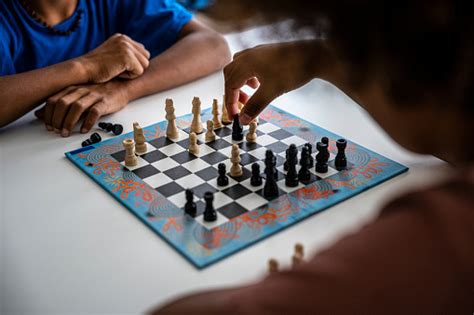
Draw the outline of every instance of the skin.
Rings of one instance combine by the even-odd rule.
[[[44,68],[9,76],[0,77],[0,99],[4,100],[0,106],[0,127],[4,127],[45,102],[45,106],[34,113],[43,120],[47,130],[56,132],[65,137],[70,135],[74,127],[82,121],[80,129],[81,133],[87,133],[100,117],[118,111],[135,99],[186,83],[221,69],[230,59],[229,49],[222,36],[192,19],[181,31],[175,44],[162,54],[150,60],[150,54],[143,45],[123,34],[115,34],[96,49],[83,56]],[[31,0],[31,5],[45,21],[52,25],[59,23],[73,14],[78,1],[56,0]],[[202,61],[195,63],[196,58]],[[191,50],[193,55],[189,56]]]

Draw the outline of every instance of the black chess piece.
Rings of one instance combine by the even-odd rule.
[[[329,148],[329,138],[327,137],[322,137],[321,140],[321,142],[327,145],[328,145]]]
[[[239,115],[235,115],[233,119],[232,134],[232,140],[237,141],[242,141],[244,136],[243,131],[243,127],[240,122],[239,117]]]
[[[204,221],[208,222],[212,222],[217,220],[217,212],[214,208],[213,204],[214,196],[212,192],[207,192],[204,194],[204,198],[206,205],[205,204],[204,217]]]
[[[314,159],[312,155],[312,151],[313,147],[311,143],[306,143],[305,145],[308,149],[309,168],[312,168],[314,165]]]
[[[195,203],[194,200],[194,195],[192,191],[193,190],[187,189],[185,192],[186,201],[185,208],[185,213],[186,213],[191,216],[195,216],[197,212],[197,208]]]
[[[267,170],[270,166],[271,173],[272,173],[275,180],[275,182],[278,178],[278,174],[276,168],[276,158],[274,154],[271,150],[267,150],[265,154],[265,168],[264,172],[267,176]]]
[[[288,171],[286,175],[285,181],[285,185],[289,187],[294,187],[298,186],[299,181],[298,178],[298,174],[296,170],[297,160],[298,149],[297,149],[296,145],[293,144],[292,143],[288,149],[287,159],[288,165]]]
[[[311,176],[311,174],[309,170],[309,160],[308,156],[309,156],[308,148],[304,145],[302,149],[301,156],[300,165],[301,167],[298,173],[298,177],[300,181],[306,181],[310,180]]]
[[[82,142],[82,147],[85,147],[99,142],[103,140],[102,139],[101,136],[97,133],[93,133],[90,137],[90,138]]]
[[[328,162],[330,154],[329,153],[328,149],[328,145],[322,142],[318,142],[317,145],[318,154],[316,156],[316,162],[315,171],[319,173],[324,173],[328,172]]]
[[[223,163],[219,163],[218,168],[218,172],[219,176],[217,178],[217,185],[220,186],[226,186],[229,184],[229,180],[227,175],[226,174],[226,165]]]
[[[123,130],[123,126],[119,124],[116,124],[104,122],[99,122],[98,126],[103,130],[109,132],[111,131],[115,134],[113,135],[118,135],[122,134]]]
[[[347,146],[347,141],[344,139],[340,139],[336,141],[336,146],[338,150],[335,160],[335,166],[338,171],[345,169],[347,166],[347,161],[345,153],[345,150]]]
[[[252,175],[250,180],[250,184],[255,187],[262,185],[263,182],[262,179],[260,172],[260,165],[257,163],[253,163],[252,166]]]

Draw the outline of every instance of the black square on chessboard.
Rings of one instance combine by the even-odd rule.
[[[285,176],[287,176],[283,173],[277,170],[277,179],[275,180],[279,181],[285,179]],[[263,172],[261,175],[263,179],[266,179],[266,174]]]
[[[242,185],[241,184],[237,184],[235,185],[230,187],[222,191],[222,193],[223,193],[235,200],[252,193],[251,191]]]
[[[277,141],[277,142],[267,145],[266,148],[273,151],[275,154],[283,152],[289,147],[288,145],[280,141]]]
[[[255,143],[245,141],[238,144],[238,145],[241,150],[247,152],[252,151],[261,147],[263,147],[259,144],[254,142]],[[258,142],[258,137],[257,140]]]
[[[211,165],[215,165],[228,159],[230,158],[219,152],[213,152],[211,153],[201,157],[200,159]]]
[[[188,134],[190,134],[191,130],[191,127],[187,127],[189,128],[181,129]],[[203,132],[201,133],[205,133],[207,131],[204,127],[203,129]]]
[[[140,156],[145,160],[150,163],[153,163],[163,159],[167,157],[167,156],[158,150],[153,151],[142,155]]]
[[[182,152],[169,157],[180,164],[184,164],[185,163],[193,160],[198,158],[196,156],[187,151],[184,151]]]
[[[271,136],[276,139],[281,140],[288,138],[294,135],[283,129],[279,129],[269,133],[268,135]]]
[[[285,160],[285,158],[279,155],[276,155],[276,163],[275,167],[278,167],[284,164]]]
[[[278,189],[278,196],[270,197],[265,197],[263,193],[263,189],[258,190],[256,193],[257,194],[264,198],[265,199],[269,201],[273,200],[281,196],[287,194],[284,191],[279,188]]]
[[[162,136],[147,142],[150,144],[154,147],[158,149],[160,148],[168,145],[174,143],[173,141],[169,139],[165,136]]]
[[[226,205],[222,207],[217,209],[216,211],[220,213],[229,219],[232,219],[245,213],[248,212],[245,208],[235,202]]]
[[[232,146],[232,143],[230,143],[222,139],[217,139],[217,140],[207,143],[208,146],[216,150],[218,150],[226,148]]]
[[[174,182],[171,182],[167,184],[156,188],[155,190],[162,194],[163,196],[168,197],[172,196],[185,190],[185,189],[181,187],[181,186]]]
[[[237,177],[230,176],[230,172],[228,172],[228,175],[235,180],[239,182],[240,182],[244,181],[252,176],[251,171],[247,169],[244,167],[242,167],[242,170],[243,174],[241,176]]]
[[[206,183],[204,183],[200,185],[193,188],[192,190],[195,196],[196,196],[199,198],[203,198],[205,193],[208,192],[214,193],[218,191],[217,189],[210,185]]]
[[[259,161],[259,159],[253,156],[248,153],[244,153],[240,155],[241,159],[241,165],[245,165],[244,166],[255,163],[255,162]]]
[[[214,130],[217,136],[221,137],[225,137],[231,135],[232,133],[232,129],[224,126],[224,127],[217,129]]]
[[[177,142],[176,143],[182,147],[186,149],[190,148],[189,147],[190,142],[189,138],[185,139],[184,139]],[[197,140],[197,144],[199,145],[204,144],[199,140]]]
[[[144,179],[156,174],[159,173],[159,170],[158,170],[154,167],[151,165],[148,165],[141,167],[132,171],[135,174],[142,179]]]
[[[120,151],[119,151],[113,154],[111,154],[111,158],[112,157],[120,163],[125,161],[125,155],[126,151],[124,150]]]
[[[214,178],[218,177],[218,171],[213,167],[209,167],[195,173],[195,175],[199,176],[201,178],[205,181],[209,181]]]
[[[163,172],[163,173],[169,177],[174,180],[176,180],[185,176],[191,174],[191,172],[185,168],[181,166],[177,166],[175,167],[170,169]]]

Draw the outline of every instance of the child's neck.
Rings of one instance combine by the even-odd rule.
[[[32,7],[41,17],[45,21],[50,25],[55,25],[60,23],[70,17],[74,12],[76,8],[78,0],[32,0],[30,2]]]

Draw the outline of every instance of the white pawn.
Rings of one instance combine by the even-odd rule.
[[[212,120],[208,120],[207,123],[207,131],[205,135],[205,141],[207,142],[211,142],[216,140],[216,135],[214,131],[214,124]]]
[[[256,142],[257,136],[256,131],[257,127],[257,123],[254,121],[252,121],[249,126],[249,130],[246,136],[247,143],[248,142],[252,142],[252,143]]]
[[[192,132],[189,135],[189,147],[188,149],[191,154],[198,155],[199,153],[199,146],[197,143],[197,137],[196,133]]]
[[[191,125],[191,132],[193,132],[197,134],[201,134],[203,132],[203,128],[201,118],[201,102],[199,98],[198,97],[194,97],[192,103],[192,107],[193,119]]]
[[[222,124],[219,118],[218,100],[216,99],[213,100],[212,109],[213,119],[214,129],[217,129],[222,128]]]
[[[232,145],[231,158],[232,165],[230,171],[230,175],[233,177],[239,177],[243,175],[243,173],[242,168],[240,164],[241,160],[239,148],[237,144]]]
[[[228,112],[225,103],[225,95],[224,95],[222,107],[222,115],[221,120],[223,125],[228,125],[232,123],[233,122],[230,118],[228,114]]]
[[[138,160],[135,154],[135,144],[134,140],[130,139],[125,139],[124,141],[123,139],[123,144],[125,151],[125,166],[129,167],[133,167],[137,165],[138,164]]]
[[[179,135],[178,129],[176,125],[176,120],[175,111],[172,99],[166,99],[165,105],[166,117],[168,123],[167,126],[167,130],[166,135],[167,133],[167,138],[172,139],[176,139],[180,136]]]
[[[138,122],[134,122],[133,125],[134,132],[135,148],[136,153],[141,154],[146,153],[147,149],[147,144],[146,146],[145,140],[146,140],[144,136],[143,131]]]
[[[272,258],[268,261],[268,265],[269,273],[274,273],[278,272],[279,268],[279,265],[277,260]]]

